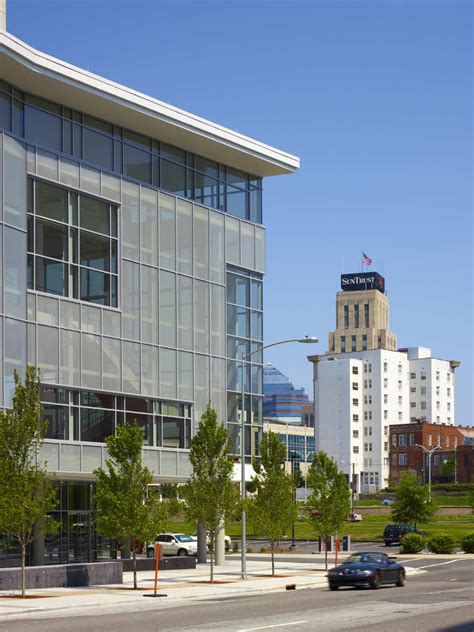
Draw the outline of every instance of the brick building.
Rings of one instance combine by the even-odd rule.
[[[398,485],[401,473],[408,470],[415,471],[426,483],[428,479],[428,457],[419,446],[429,449],[439,445],[439,449],[434,452],[431,458],[431,474],[432,482],[449,482],[442,475],[441,470],[443,463],[453,456],[456,460],[455,477],[456,482],[467,483],[474,481],[474,428],[417,421],[406,424],[391,425],[389,438],[390,452],[390,485]]]

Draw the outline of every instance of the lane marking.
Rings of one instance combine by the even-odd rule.
[[[445,562],[428,565],[420,567],[416,567],[418,571],[419,570],[429,568],[436,566],[444,565],[453,563],[461,561],[463,561],[459,559],[454,559],[456,560],[450,560]]]
[[[250,632],[260,630],[275,628],[287,626],[294,625],[302,624],[308,622],[305,620],[300,620],[302,621],[291,622],[271,625],[251,628],[241,629],[236,632]]]

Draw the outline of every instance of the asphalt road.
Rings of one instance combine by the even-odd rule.
[[[350,630],[394,632],[474,632],[474,565],[471,559],[438,560],[424,558],[410,561],[407,565],[423,569],[425,573],[410,577],[405,588],[382,587],[379,591],[346,589],[331,593],[326,587],[223,600],[214,600],[204,603],[190,603],[159,610],[114,614],[81,616],[6,622],[0,623],[0,632],[108,632],[168,632],[175,631],[256,632],[260,630],[297,632]]]

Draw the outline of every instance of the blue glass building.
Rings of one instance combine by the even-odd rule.
[[[282,420],[291,423],[300,423],[302,419],[303,407],[310,401],[305,392],[304,388],[296,389],[289,378],[276,368],[269,363],[264,367],[263,374],[263,415],[265,418]]]

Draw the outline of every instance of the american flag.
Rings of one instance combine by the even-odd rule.
[[[363,252],[362,255],[363,255],[362,259],[362,263],[365,264],[369,266],[372,264],[372,259]]]

